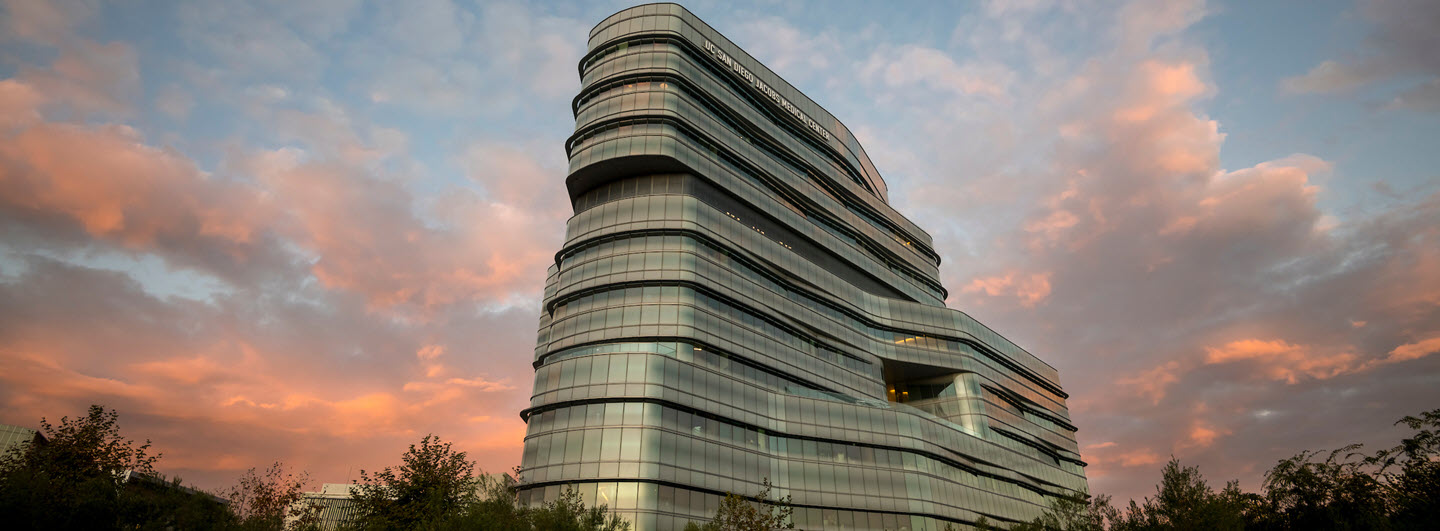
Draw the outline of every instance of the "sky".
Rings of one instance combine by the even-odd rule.
[[[514,3],[361,0],[126,2],[4,0],[0,28],[0,422],[32,427],[99,403],[119,411],[122,434],[155,442],[161,471],[205,488],[227,487],[247,469],[280,460],[318,482],[345,483],[386,465],[428,432],[452,442],[490,473],[519,464],[542,285],[571,213],[563,183],[579,61],[592,25],[630,4],[607,2]],[[1127,499],[1153,494],[1160,466],[1173,455],[1217,483],[1234,478],[1253,491],[1271,465],[1302,450],[1390,446],[1404,433],[1393,421],[1440,405],[1440,53],[1440,2],[1390,0],[1267,2],[1027,0],[1011,2],[691,2],[686,6],[833,113],[857,135],[889,184],[890,202],[934,235],[950,307],[969,313],[1059,369],[1093,491]]]

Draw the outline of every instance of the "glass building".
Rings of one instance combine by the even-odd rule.
[[[9,454],[12,449],[21,449],[22,445],[31,444],[45,444],[46,438],[35,430],[12,425],[0,424],[0,460]]]
[[[521,503],[540,504],[575,488],[587,504],[606,504],[643,529],[675,529],[711,518],[727,492],[755,495],[768,479],[775,497],[791,495],[795,524],[802,529],[963,529],[984,516],[993,524],[1032,519],[1056,496],[1086,491],[1086,479],[1056,370],[964,313],[947,308],[930,236],[888,205],[886,185],[851,132],[838,120],[687,10],[675,4],[652,4],[622,10],[595,26],[579,68],[583,88],[573,102],[577,129],[566,145],[571,167],[566,182],[575,212],[548,276],[534,362],[536,373],[519,485]]]

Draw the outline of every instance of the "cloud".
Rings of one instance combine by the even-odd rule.
[[[55,46],[60,45],[72,36],[75,27],[91,19],[98,10],[98,4],[93,1],[80,0],[76,1],[66,0],[47,1],[31,0],[4,0],[3,5],[5,16],[5,34],[11,38]]]
[[[208,0],[182,3],[176,11],[178,36],[205,64],[222,65],[226,78],[244,78],[313,80],[324,72],[329,62],[320,47],[347,25],[353,17],[356,6],[354,2],[323,2],[296,4],[285,3],[265,5],[255,2],[235,2]]]
[[[416,352],[416,357],[422,360],[433,360],[443,355],[444,355],[446,348],[442,345],[435,345],[426,345]]]
[[[940,50],[912,45],[892,49],[883,49],[874,53],[860,68],[859,75],[871,82],[892,88],[903,87],[910,88],[917,87],[962,96],[982,95],[992,98],[1006,98],[1011,74],[998,64],[966,63],[962,65]]]
[[[398,325],[386,317],[342,305],[252,297],[242,292],[219,296],[213,304],[153,297],[124,273],[80,267],[30,255],[25,271],[0,283],[0,311],[16,317],[0,325],[0,398],[6,424],[33,425],[40,417],[73,414],[94,401],[119,410],[126,435],[152,438],[165,456],[161,468],[209,486],[224,484],[248,466],[279,458],[305,468],[324,481],[344,481],[346,469],[389,465],[405,444],[431,431],[469,450],[487,470],[505,470],[517,459],[523,423],[509,415],[481,424],[457,422],[484,410],[518,411],[525,402],[506,381],[530,379],[528,362],[503,363],[504,352],[526,352],[529,347],[502,332],[534,323],[529,308],[489,315],[461,312],[425,326]],[[422,346],[448,349],[453,377],[428,377],[422,360],[402,354],[422,350]],[[73,318],[107,325],[75,328]],[[421,335],[441,342],[424,344]],[[490,348],[460,347],[484,343]]]
[[[1383,77],[1383,73],[1377,70],[1376,65],[1370,64],[1359,66],[1354,66],[1338,63],[1332,60],[1327,60],[1314,67],[1303,76],[1282,80],[1282,87],[1287,91],[1294,93],[1320,93],[1349,91],[1372,82]]]
[[[1121,466],[1126,467],[1136,467],[1151,466],[1161,462],[1161,457],[1157,454],[1149,450],[1142,449],[1121,454],[1116,459]]]
[[[48,247],[61,242],[84,246],[97,241],[131,252],[156,253],[177,268],[193,268],[235,283],[256,283],[267,269],[283,270],[289,260],[269,236],[265,224],[271,213],[256,190],[246,183],[207,176],[180,154],[146,145],[137,130],[121,125],[80,125],[47,122],[30,125],[6,135],[0,147],[0,218],[7,219],[7,235]]]
[[[130,114],[141,89],[138,60],[135,50],[124,42],[98,43],[86,40],[66,39],[54,61],[45,68],[21,67],[18,79],[43,94],[45,103],[62,103],[66,110],[80,114],[93,113],[124,116]]]
[[[0,127],[7,129],[14,128],[37,122],[41,119],[39,108],[45,100],[41,93],[29,84],[13,79],[0,80]]]
[[[1164,398],[1167,387],[1179,381],[1180,363],[1176,361],[1172,361],[1132,376],[1118,378],[1117,384],[1133,388],[1135,394],[1151,399],[1152,404],[1158,404]]]
[[[1433,337],[1417,342],[1401,345],[1390,351],[1388,356],[1383,361],[1387,363],[1394,363],[1418,359],[1435,353],[1440,352],[1440,336]]]
[[[373,166],[375,161],[396,157],[406,146],[370,129],[363,138],[342,109],[318,113],[287,111],[277,118],[295,139],[305,139],[312,151],[289,148],[256,151],[236,161],[242,175],[208,175],[178,153],[148,146],[136,130],[120,125],[89,126],[45,122],[10,133],[0,151],[0,215],[17,222],[10,230],[41,239],[90,237],[129,251],[160,254],[176,268],[193,268],[240,285],[255,285],[271,273],[282,276],[305,260],[312,276],[328,288],[363,293],[372,307],[424,312],[441,305],[480,300],[506,303],[523,294],[534,294],[560,235],[556,223],[563,218],[563,195],[518,197],[519,188],[487,200],[460,188],[435,203],[431,222],[414,211],[421,200]],[[523,171],[540,180],[546,170],[517,151],[486,147],[476,161],[495,162],[491,170]],[[10,79],[4,86],[10,106],[33,105],[40,91]],[[522,187],[528,195],[547,188]],[[17,116],[38,111],[17,107]]]
[[[1205,423],[1197,421],[1192,427],[1189,433],[1190,445],[1202,447],[1207,447],[1212,445],[1219,437],[1228,433],[1223,433],[1211,426]]]
[[[543,218],[510,205],[479,200],[471,191],[458,189],[436,205],[437,224],[428,223],[414,212],[416,200],[400,183],[335,162],[308,161],[292,149],[261,153],[250,159],[250,171],[273,193],[278,207],[288,214],[289,223],[276,229],[317,258],[310,265],[310,273],[327,288],[362,293],[374,308],[410,309],[422,312],[446,305],[471,301],[507,302],[521,293],[533,294],[556,240],[556,231],[541,229]]]
[[[167,81],[148,99],[136,50],[125,43],[97,44],[68,37],[41,44],[54,47],[53,62],[22,66],[0,84],[0,309],[0,328],[0,422],[32,426],[41,418],[72,414],[95,402],[119,409],[126,435],[153,439],[165,456],[162,468],[208,488],[227,484],[246,468],[280,458],[327,482],[354,480],[353,470],[390,465],[408,443],[429,432],[453,441],[492,472],[517,464],[525,426],[515,414],[529,403],[516,382],[530,382],[533,336],[513,332],[533,327],[545,270],[561,242],[569,207],[562,182],[565,162],[550,140],[512,141],[462,134],[435,163],[454,166],[430,169],[413,159],[411,136],[310,85],[326,38],[344,31],[344,20],[313,21],[296,13],[349,13],[350,5],[294,6],[263,13],[248,6],[194,5],[182,9],[200,56],[234,68],[217,76]],[[241,131],[218,147],[187,139],[181,145],[201,151],[196,158],[125,122],[147,101],[175,120],[213,118],[218,104],[264,132],[264,143],[252,145]],[[184,277],[222,285],[197,298],[172,285]],[[544,19],[534,23],[539,39],[566,22]],[[260,21],[251,34],[232,34],[244,19]],[[229,20],[225,30],[203,36],[205,27]],[[576,45],[569,43],[545,53],[570,54]]]
[[[996,276],[973,279],[970,284],[962,288],[962,293],[982,293],[991,297],[1004,296],[1012,296],[1019,300],[1021,305],[1028,307],[1032,307],[1041,302],[1050,294],[1051,287],[1049,281],[1050,275],[1046,273],[1025,274],[1013,272],[1008,272],[1002,276]]]
[[[188,117],[195,104],[194,98],[182,88],[177,85],[168,85],[159,92],[155,99],[154,105],[157,110],[173,119],[182,121]]]
[[[1187,32],[1209,9],[1201,3],[1162,5],[1137,1],[1119,9],[1075,12],[1051,4],[975,18],[954,32],[969,37],[958,50],[937,50],[949,60],[916,64],[917,71],[865,85],[876,101],[908,94],[904,107],[922,109],[928,116],[906,115],[905,125],[861,124],[867,149],[892,182],[893,200],[932,232],[945,256],[941,272],[953,291],[950,302],[1058,367],[1065,384],[1095,491],[1135,498],[1148,492],[1162,448],[1218,477],[1238,477],[1256,486],[1256,463],[1274,462],[1287,449],[1367,442],[1415,404],[1434,400],[1436,355],[1406,356],[1429,351],[1440,317],[1440,230],[1440,197],[1427,190],[1369,212],[1332,213],[1325,208],[1326,183],[1342,177],[1328,156],[1283,152],[1244,168],[1223,168],[1220,155],[1227,137],[1222,123],[1204,113],[1208,100],[1223,89],[1212,82],[1209,56]],[[1013,73],[1004,89],[1014,103],[994,102],[991,114],[962,91],[935,91],[930,83],[969,56],[1004,55],[1015,47],[999,29],[1013,26],[1036,42],[1036,52],[1006,64]],[[1375,427],[1364,433],[1333,429],[1336,422]],[[1098,432],[1107,446],[1086,446]],[[1210,404],[1207,413],[1193,411],[1196,403]]]
[[[1405,109],[1427,111],[1432,111],[1440,109],[1440,76],[1406,90],[1398,95],[1385,107],[1391,109]]]
[[[774,16],[761,16],[738,24],[731,36],[735,42],[744,43],[745,51],[757,58],[765,65],[793,83],[833,67],[831,59],[841,54],[842,46],[840,38],[831,31],[812,35],[790,24],[784,19]]]
[[[1330,378],[1354,370],[1357,365],[1357,355],[1351,352],[1320,353],[1313,348],[1292,344],[1279,340],[1246,339],[1227,343],[1220,347],[1206,347],[1206,363],[1213,364],[1244,362],[1253,362],[1267,378],[1281,380],[1293,385],[1303,376],[1320,379]]]
[[[561,144],[565,128],[588,23],[527,5],[430,2],[400,11],[346,0],[283,4],[191,2],[175,12],[174,53],[143,44],[80,39],[104,5],[85,3],[7,3],[6,43],[44,52],[17,56],[0,93],[0,316],[0,421],[31,426],[38,417],[74,414],[95,400],[120,409],[127,434],[155,439],[167,456],[162,467],[208,485],[224,484],[247,467],[280,457],[329,482],[355,478],[347,470],[387,465],[421,434],[439,432],[494,471],[517,463],[524,426],[513,413],[527,405],[532,331],[543,279],[568,218]],[[1440,196],[1422,186],[1360,210],[1329,210],[1327,183],[1344,178],[1345,153],[1270,153],[1240,168],[1221,167],[1226,127],[1204,109],[1221,91],[1190,28],[1211,10],[1201,2],[1136,2],[1110,9],[1063,2],[998,3],[960,19],[947,44],[909,33],[881,43],[878,29],[844,39],[763,17],[750,40],[771,65],[805,75],[827,70],[835,99],[852,95],[863,119],[849,121],[891,184],[892,202],[935,233],[953,303],[1060,368],[1095,492],[1143,496],[1168,452],[1219,476],[1256,481],[1255,463],[1274,462],[1288,449],[1372,441],[1413,404],[1434,402],[1440,371]],[[1353,77],[1356,91],[1397,84],[1375,101],[1394,108],[1430,108],[1434,75],[1428,4],[1399,17],[1393,3],[1373,2],[1362,11],[1380,28],[1361,52],[1313,69],[1317,92]],[[176,284],[218,285],[198,296]]]
[[[1422,0],[1358,0],[1358,10],[1370,27],[1362,48],[1346,58],[1324,60],[1302,75],[1281,80],[1281,89],[1291,93],[1347,93],[1374,86],[1380,91],[1393,90],[1394,85],[1402,87],[1385,107],[1395,109],[1426,110],[1440,109],[1440,70],[1440,61],[1434,52],[1440,45],[1440,38],[1433,30],[1440,22],[1440,5]]]
[[[1184,0],[1180,1],[1159,3],[1129,2],[1120,8],[1117,17],[1118,49],[1125,52],[1142,54],[1150,52],[1156,44],[1157,39],[1168,37],[1185,30],[1205,17],[1208,13],[1206,2],[1202,0]]]
[[[382,24],[386,30],[368,38],[367,45],[357,48],[355,56],[347,58],[368,85],[368,94],[373,102],[430,112],[504,115],[522,109],[542,108],[564,117],[565,105],[579,88],[575,67],[585,50],[584,42],[574,36],[587,34],[591,25],[572,18],[545,15],[533,6],[502,2],[471,6],[441,0],[397,9],[383,8],[380,17],[395,24]]]

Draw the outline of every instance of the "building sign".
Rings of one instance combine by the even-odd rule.
[[[704,44],[705,50],[710,53],[733,73],[738,76],[804,124],[811,130],[825,139],[830,141],[831,135],[816,122],[786,99],[733,58],[707,39]]]

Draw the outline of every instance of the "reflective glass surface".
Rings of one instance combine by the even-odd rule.
[[[982,517],[1001,523],[1030,520],[1058,496],[1086,491],[1086,480],[1057,372],[1051,366],[960,311],[947,308],[930,236],[888,205],[885,184],[854,137],[837,119],[677,4],[651,4],[620,11],[596,25],[580,67],[582,88],[575,101],[576,131],[565,146],[571,160],[567,185],[575,212],[547,279],[534,359],[536,369],[521,471],[520,501],[538,505],[574,488],[587,503],[607,505],[642,529],[677,529],[712,516],[727,491],[755,495],[768,480],[776,496],[791,496],[800,529],[965,529]]]

